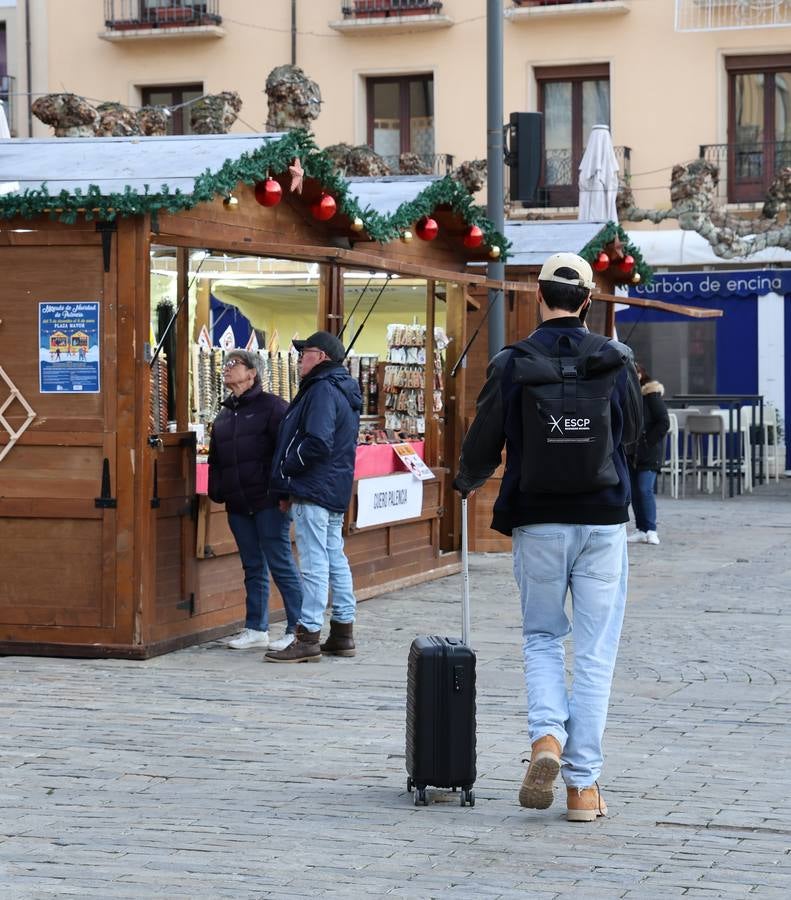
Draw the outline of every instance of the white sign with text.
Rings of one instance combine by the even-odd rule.
[[[410,473],[404,473],[361,479],[358,483],[358,507],[356,525],[360,528],[418,517],[422,513],[423,483]]]

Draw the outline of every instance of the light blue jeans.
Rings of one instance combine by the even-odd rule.
[[[355,622],[356,600],[353,591],[352,577],[348,561],[345,555],[342,534],[343,514],[330,511],[314,504],[295,501],[292,507],[296,541],[303,584],[303,600],[299,623],[307,630],[313,632],[320,630],[323,624],[329,589],[332,594],[332,620],[341,623]]]
[[[598,525],[540,524],[520,527],[513,532],[514,573],[520,589],[523,621],[523,648],[528,705],[528,724],[531,743],[546,735],[553,735],[563,748],[560,771],[568,787],[588,787],[599,779],[603,761],[602,744],[613,674],[625,609],[628,568],[625,525]],[[564,610],[568,588],[571,592],[574,632],[574,658],[572,691],[567,690],[565,672],[565,640],[573,630]]]

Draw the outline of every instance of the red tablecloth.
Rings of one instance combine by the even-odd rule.
[[[355,468],[354,475],[355,479],[408,471],[400,462],[390,444],[364,444],[357,447]],[[196,494],[204,494],[208,493],[208,463],[196,463]],[[424,459],[424,441],[411,441],[411,445],[420,458]]]
[[[399,460],[391,445],[387,444],[362,444],[357,447],[356,462],[354,474],[355,479],[373,476],[385,475],[397,472],[406,472],[407,470]],[[409,442],[421,459],[424,459],[424,441],[412,441]]]

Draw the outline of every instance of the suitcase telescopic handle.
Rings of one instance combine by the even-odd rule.
[[[470,606],[469,583],[468,536],[468,500],[466,496],[462,496],[461,503],[461,542],[462,564],[462,642],[469,647],[470,641]]]

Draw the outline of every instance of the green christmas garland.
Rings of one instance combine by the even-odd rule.
[[[601,231],[579,251],[579,255],[592,264],[611,242],[618,238],[622,241],[624,255],[631,255],[634,260],[634,271],[640,275],[640,283],[649,285],[653,276],[653,272],[644,259],[638,247],[631,242],[625,230],[618,224],[612,221],[608,221]]]
[[[457,182],[448,176],[432,183],[414,200],[403,204],[391,215],[383,215],[370,207],[362,208],[350,194],[349,185],[336,173],[331,158],[318,148],[310,134],[303,130],[293,130],[279,139],[268,142],[235,160],[227,160],[217,172],[206,171],[197,177],[190,193],[170,189],[165,183],[154,193],[147,184],[142,194],[128,186],[120,193],[103,193],[98,186],[92,185],[85,191],[78,189],[50,195],[45,182],[40,188],[0,197],[0,219],[32,218],[45,214],[71,225],[82,215],[88,220],[107,220],[150,213],[155,230],[158,214],[163,211],[174,214],[231,194],[240,182],[253,185],[268,176],[286,172],[295,158],[299,157],[306,176],[317,179],[336,200],[339,210],[351,219],[360,218],[368,235],[375,241],[385,243],[398,238],[419,219],[430,214],[438,207],[446,207],[461,216],[468,225],[476,225],[482,229],[486,246],[500,248],[500,260],[505,260],[510,244],[486,216],[484,208],[475,204],[470,194]]]

